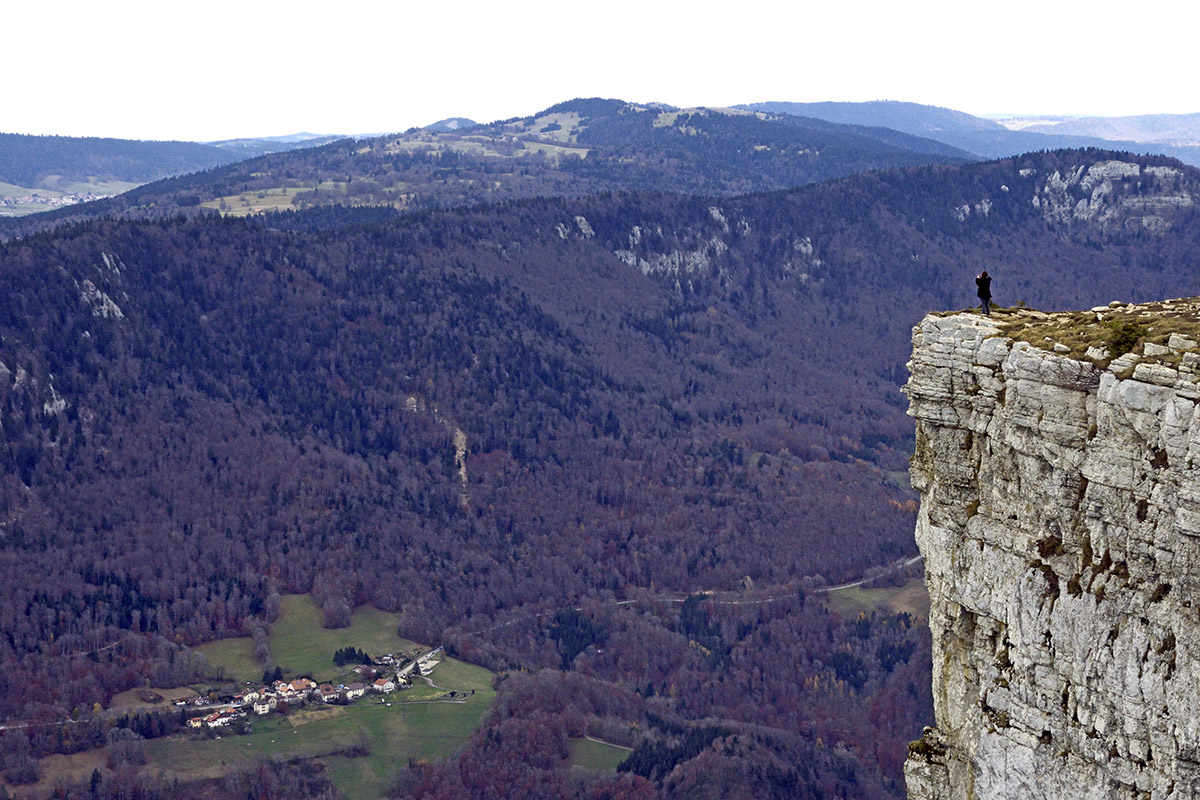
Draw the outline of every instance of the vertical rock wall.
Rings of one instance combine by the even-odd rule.
[[[911,480],[922,496],[916,535],[927,566],[934,648],[933,683],[937,726],[911,745],[906,774],[911,800],[1140,798],[1170,800],[1200,797],[1200,620],[1194,603],[1200,596],[1200,387],[1194,341],[1180,335],[1155,350],[1157,361],[1132,354],[1103,367],[1006,338],[999,322],[974,314],[928,317],[914,330],[909,397],[917,428]]]

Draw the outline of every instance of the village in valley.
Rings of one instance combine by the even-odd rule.
[[[207,696],[178,700],[175,706],[221,706],[210,713],[190,717],[186,723],[189,728],[217,728],[226,727],[251,715],[263,716],[276,712],[285,712],[304,706],[318,704],[352,704],[367,695],[384,696],[411,688],[413,678],[424,678],[439,662],[444,648],[438,647],[411,658],[391,653],[371,658],[360,651],[352,651],[371,663],[361,663],[350,671],[358,679],[347,683],[318,683],[308,677],[299,677],[290,681],[279,678],[256,688],[250,687],[224,700]],[[445,697],[453,699],[457,693],[449,690]]]
[[[0,797],[41,800],[52,796],[63,780],[109,780],[122,770],[169,782],[218,781],[256,768],[256,764],[318,759],[329,780],[349,800],[369,800],[383,796],[397,764],[438,761],[458,755],[494,700],[500,677],[484,667],[466,662],[444,647],[400,637],[401,615],[364,604],[352,610],[348,624],[326,628],[321,607],[310,594],[292,594],[279,598],[278,612],[264,638],[251,635],[217,639],[195,646],[185,659],[187,680],[134,686],[74,718],[37,726],[37,735],[78,742],[72,752],[29,757],[29,778],[18,784],[0,769]]]
[[[10,193],[0,189],[0,217],[9,216],[17,216],[100,200],[113,196],[111,193],[95,193],[90,191],[68,192],[59,192],[45,189],[39,192],[30,190],[20,193]],[[11,187],[12,190],[20,187]]]

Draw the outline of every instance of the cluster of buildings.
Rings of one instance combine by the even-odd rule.
[[[187,723],[189,727],[196,728],[201,728],[206,727],[213,728],[226,726],[231,724],[235,720],[246,716],[246,711],[232,708],[225,708],[207,715],[190,718]]]
[[[10,195],[0,196],[0,207],[9,208],[16,208],[37,205],[52,208],[73,205],[78,203],[101,199],[112,196],[107,194],[99,195],[88,192],[72,193],[48,195],[42,195],[38,193],[33,193],[29,195],[17,196]]]
[[[418,675],[438,662],[434,660],[441,647],[397,669],[397,659],[390,654],[374,659],[372,665],[361,665],[353,671],[360,680],[347,684],[319,684],[308,678],[298,678],[291,681],[277,681],[267,686],[248,689],[237,694],[222,708],[210,714],[191,718],[187,723],[191,728],[222,727],[250,714],[265,715],[275,711],[282,702],[292,707],[308,704],[351,703],[368,693],[386,694],[411,687],[411,676],[414,672]]]

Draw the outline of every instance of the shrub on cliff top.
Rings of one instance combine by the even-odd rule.
[[[1105,323],[1109,331],[1106,343],[1113,359],[1131,351],[1147,332],[1145,326],[1130,320],[1113,320]]]

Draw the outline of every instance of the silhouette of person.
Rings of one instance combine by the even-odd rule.
[[[991,284],[991,278],[986,270],[976,277],[975,281],[977,285],[977,295],[981,301],[982,313],[990,316],[991,294],[990,288]]]

